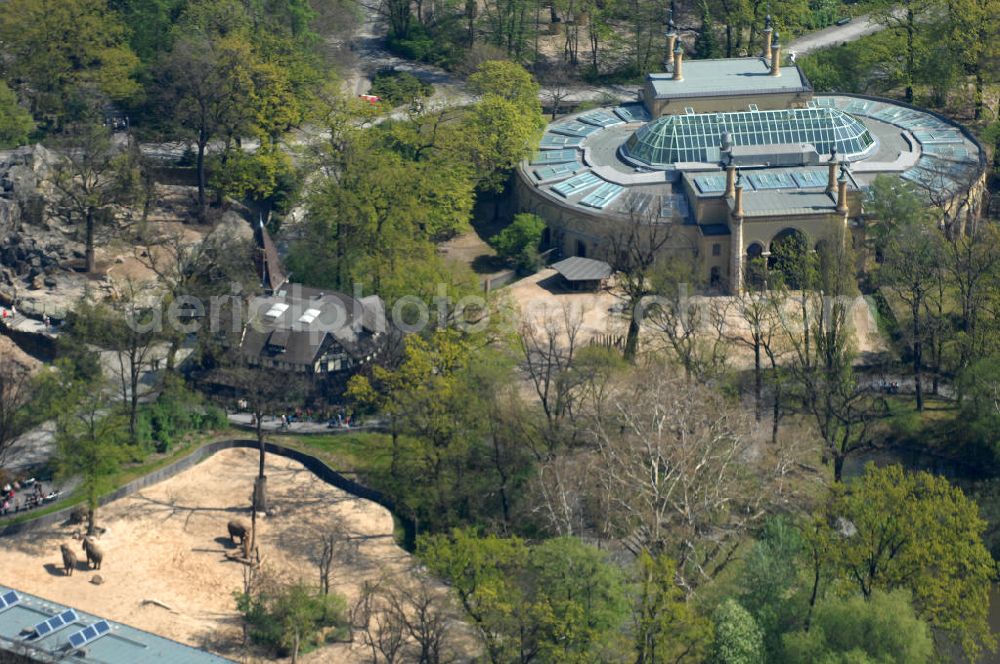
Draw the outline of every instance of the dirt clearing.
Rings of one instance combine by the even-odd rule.
[[[108,529],[100,539],[105,555],[102,570],[85,572],[81,561],[72,577],[62,576],[59,543],[70,542],[82,562],[85,558],[78,542],[72,539],[75,526],[56,526],[0,540],[0,583],[230,657],[241,636],[233,593],[242,589],[244,565],[227,559],[226,553],[236,548],[228,541],[226,523],[236,517],[249,520],[247,505],[258,463],[256,450],[233,449],[220,452],[185,472],[99,510],[98,523]],[[318,574],[314,558],[322,551],[320,536],[340,526],[352,539],[352,553],[335,562],[332,589],[346,596],[349,607],[357,598],[364,582],[386,575],[408,574],[414,559],[393,542],[393,518],[386,508],[331,487],[293,460],[269,454],[267,466],[269,497],[278,514],[261,520],[259,540],[265,568],[317,584]],[[360,644],[333,644],[309,654],[302,662],[366,662]],[[89,582],[97,574],[104,578],[100,586]],[[172,611],[149,601],[165,603]]]

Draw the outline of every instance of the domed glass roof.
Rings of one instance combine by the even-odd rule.
[[[677,115],[666,115],[638,129],[622,147],[622,152],[630,161],[654,168],[664,168],[677,162],[718,162],[722,134],[728,131],[731,144],[737,146],[794,144],[808,143],[813,145],[819,154],[827,154],[835,146],[840,154],[849,157],[864,154],[874,142],[870,132],[859,120],[840,110],[832,108],[807,108],[763,111]]]

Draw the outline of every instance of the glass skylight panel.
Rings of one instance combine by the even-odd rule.
[[[560,164],[542,167],[534,170],[534,174],[536,179],[541,182],[547,181],[562,177],[567,177],[574,174],[584,167],[578,162],[572,162],[574,163]]]
[[[796,186],[791,177],[785,173],[779,173],[760,172],[756,173],[751,173],[748,177],[754,188],[758,190],[792,188]]]
[[[580,201],[582,205],[599,209],[603,209],[620,195],[624,191],[624,187],[611,183],[604,183]]]
[[[585,137],[600,130],[602,127],[582,123],[582,122],[573,121],[565,123],[551,126],[549,131],[554,133],[577,137]]]
[[[77,613],[72,609],[68,609],[59,614],[48,619],[40,623],[33,628],[33,633],[36,638],[41,638],[49,634],[59,630],[79,620]]]
[[[578,116],[578,118],[581,122],[597,126],[603,128],[623,124],[623,122],[620,118],[601,110],[597,110]]]
[[[725,191],[726,181],[726,177],[719,175],[709,175],[707,176],[699,176],[692,178],[701,193],[715,193]]]
[[[854,100],[847,105],[844,110],[851,113],[863,114],[869,110],[867,109],[872,108],[873,102],[866,100]]]
[[[539,165],[547,165],[571,162],[576,161],[578,153],[575,149],[566,149],[562,150],[550,150],[537,153],[532,159],[530,163],[534,166]]]
[[[318,318],[321,313],[320,309],[309,308],[302,314],[298,320],[299,323],[310,324],[314,322]]]
[[[265,314],[265,317],[275,319],[281,316],[289,307],[289,305],[284,303],[275,303],[268,310]]]
[[[630,104],[616,107],[613,112],[625,122],[634,122],[647,121],[650,119],[645,107],[640,104]]]
[[[565,198],[573,194],[581,192],[604,181],[600,177],[590,172],[586,172],[571,178],[563,182],[553,186],[552,190]]]
[[[645,164],[664,166],[681,161],[695,161],[712,162],[718,160],[716,149],[720,146],[722,132],[728,130],[735,146],[771,145],[789,143],[810,143],[821,153],[827,153],[834,144],[842,154],[856,154],[864,152],[874,141],[867,129],[858,120],[843,112],[826,108],[765,111],[666,116],[638,130],[625,144],[624,151],[630,157]]]
[[[540,143],[540,149],[545,150],[558,149],[562,149],[570,147],[576,147],[581,145],[583,138],[578,136],[572,136],[558,135],[550,133],[546,133],[543,137]]]
[[[827,173],[821,170],[792,171],[791,176],[800,188],[826,187],[828,177]]]
[[[961,133],[957,130],[922,130],[913,132],[915,138],[921,143],[951,143],[955,144],[964,142]]]

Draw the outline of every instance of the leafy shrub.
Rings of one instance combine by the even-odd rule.
[[[157,452],[164,453],[168,451],[176,439],[189,432],[210,430],[224,427],[227,421],[226,415],[221,409],[206,403],[200,395],[187,389],[178,381],[170,381],[155,402],[141,406],[137,422],[137,438],[140,443],[153,443]]]
[[[252,594],[236,593],[237,607],[249,626],[249,636],[255,642],[273,649],[280,656],[296,655],[311,650],[326,641],[342,639],[349,633],[345,599],[337,594],[322,595],[302,582],[289,585],[268,583],[264,589]]]
[[[429,97],[433,92],[433,86],[410,73],[391,69],[383,69],[376,74],[372,82],[371,93],[377,95],[394,106],[398,106],[410,103],[417,99]]]
[[[496,250],[498,255],[514,265],[519,271],[526,272],[537,270],[541,263],[538,253],[539,246],[545,227],[545,223],[539,216],[529,213],[523,213],[515,216],[513,222],[499,233],[490,239],[490,243]]]

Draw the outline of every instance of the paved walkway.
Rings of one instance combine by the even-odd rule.
[[[802,55],[825,48],[840,45],[883,30],[885,26],[875,22],[867,15],[856,17],[850,22],[841,26],[833,26],[804,35],[790,42],[786,48],[786,53],[796,53],[796,55]]]
[[[286,428],[282,428],[280,418],[266,415],[263,419],[262,429],[270,433],[279,432],[289,434],[335,434],[365,431],[376,431],[384,429],[384,423],[377,420],[364,421],[359,425],[352,424],[348,427],[331,427],[324,421],[298,421],[290,423]],[[252,415],[248,413],[229,413],[228,417],[230,424],[242,429],[255,430],[255,426],[251,423]]]

